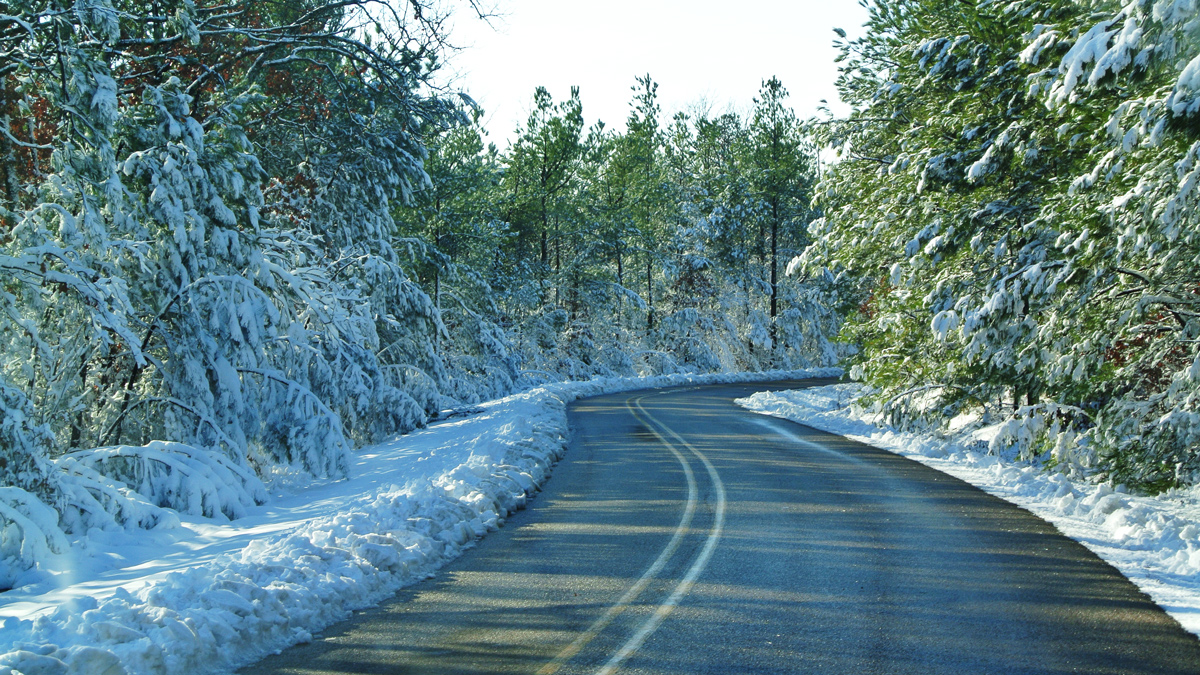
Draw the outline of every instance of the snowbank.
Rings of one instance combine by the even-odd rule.
[[[992,494],[1033,512],[1113,565],[1191,632],[1200,635],[1200,487],[1167,492],[1154,497],[1129,494],[1124,488],[1074,479],[1016,459],[1015,453],[987,454],[985,440],[993,429],[981,429],[948,437],[898,432],[885,426],[880,417],[851,405],[861,392],[861,385],[841,384],[797,391],[757,393],[736,402],[751,410],[801,423],[900,454],[975,485]]]
[[[59,558],[63,562],[42,581],[0,594],[0,675],[101,675],[227,672],[290,645],[311,639],[313,633],[428,576],[520,508],[547,478],[551,467],[566,448],[566,404],[580,397],[651,387],[840,375],[839,369],[805,371],[613,379],[551,384],[479,406],[469,417],[454,417],[424,430],[358,452],[348,479],[315,486],[291,495],[275,494],[266,505],[237,501],[237,521],[203,517],[222,509],[194,507],[148,531],[93,530]]]

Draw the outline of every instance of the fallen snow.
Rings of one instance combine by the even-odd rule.
[[[428,577],[521,507],[547,478],[551,466],[565,452],[567,431],[566,404],[575,399],[605,393],[671,385],[753,381],[840,375],[840,369],[749,374],[683,375],[551,384],[482,405],[469,416],[457,417],[357,453],[348,479],[272,495],[264,506],[239,501],[236,521],[179,513],[151,530],[117,531],[94,529],[60,556],[54,569],[40,570],[40,581],[0,593],[0,675],[154,675],[228,672],[295,643],[311,640],[313,634],[357,609],[374,605],[404,586]]]
[[[897,453],[982,488],[1043,518],[1117,568],[1192,633],[1200,635],[1200,487],[1170,491],[1153,497],[1129,494],[1123,487],[1097,484],[1049,471],[1006,454],[987,454],[987,428],[941,437],[930,434],[903,433],[887,427],[880,416],[851,405],[863,391],[860,384],[839,384],[805,390],[758,393],[736,401],[750,410],[798,422]]]

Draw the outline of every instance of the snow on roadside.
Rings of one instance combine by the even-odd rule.
[[[357,609],[374,605],[404,586],[428,577],[521,507],[548,477],[551,465],[564,454],[567,434],[566,404],[578,398],[614,392],[673,385],[743,382],[841,375],[838,369],[614,379],[550,384],[479,406],[480,411],[357,452],[351,478],[273,497],[267,505],[247,508],[247,516],[227,523],[181,514],[152,531],[93,531],[66,554],[64,564],[41,582],[0,593],[0,675],[154,675],[228,672],[295,643],[311,640],[313,634]]]
[[[797,391],[763,392],[736,401],[744,407],[757,412],[794,421],[903,455],[977,486],[994,495],[1018,505],[1049,522],[1066,535],[1078,541],[1118,569],[1192,633],[1200,635],[1200,487],[1171,491],[1155,496],[1130,495],[1123,487],[1093,483],[1042,470],[1039,466],[988,453],[980,439],[987,430],[941,438],[928,434],[903,433],[886,427],[880,416],[852,405],[862,391],[861,384],[838,384]]]

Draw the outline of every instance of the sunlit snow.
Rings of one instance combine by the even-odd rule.
[[[478,406],[468,414],[354,453],[349,478],[273,495],[267,505],[245,507],[246,515],[234,520],[176,513],[152,530],[93,531],[57,559],[57,569],[39,569],[41,580],[0,594],[0,672],[103,674],[225,673],[295,643],[311,640],[314,633],[354,611],[378,603],[401,587],[427,578],[526,503],[548,476],[552,464],[566,450],[566,403],[584,396],[659,386],[839,375],[837,368],[808,371],[710,375],[679,375],[552,384]]]

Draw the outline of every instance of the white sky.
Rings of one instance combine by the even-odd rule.
[[[484,107],[489,140],[504,148],[528,115],[536,86],[545,86],[557,101],[567,98],[572,84],[580,87],[586,126],[602,118],[609,129],[623,129],[636,76],[649,73],[657,83],[664,120],[704,99],[715,112],[749,110],[762,81],[777,75],[791,95],[789,102],[802,118],[815,113],[820,100],[836,101],[833,27],[844,28],[852,37],[859,34],[867,12],[854,0],[494,0],[500,16],[488,27],[459,5],[451,35],[452,42],[466,49],[452,56],[447,69],[457,74],[456,87],[467,92]]]

